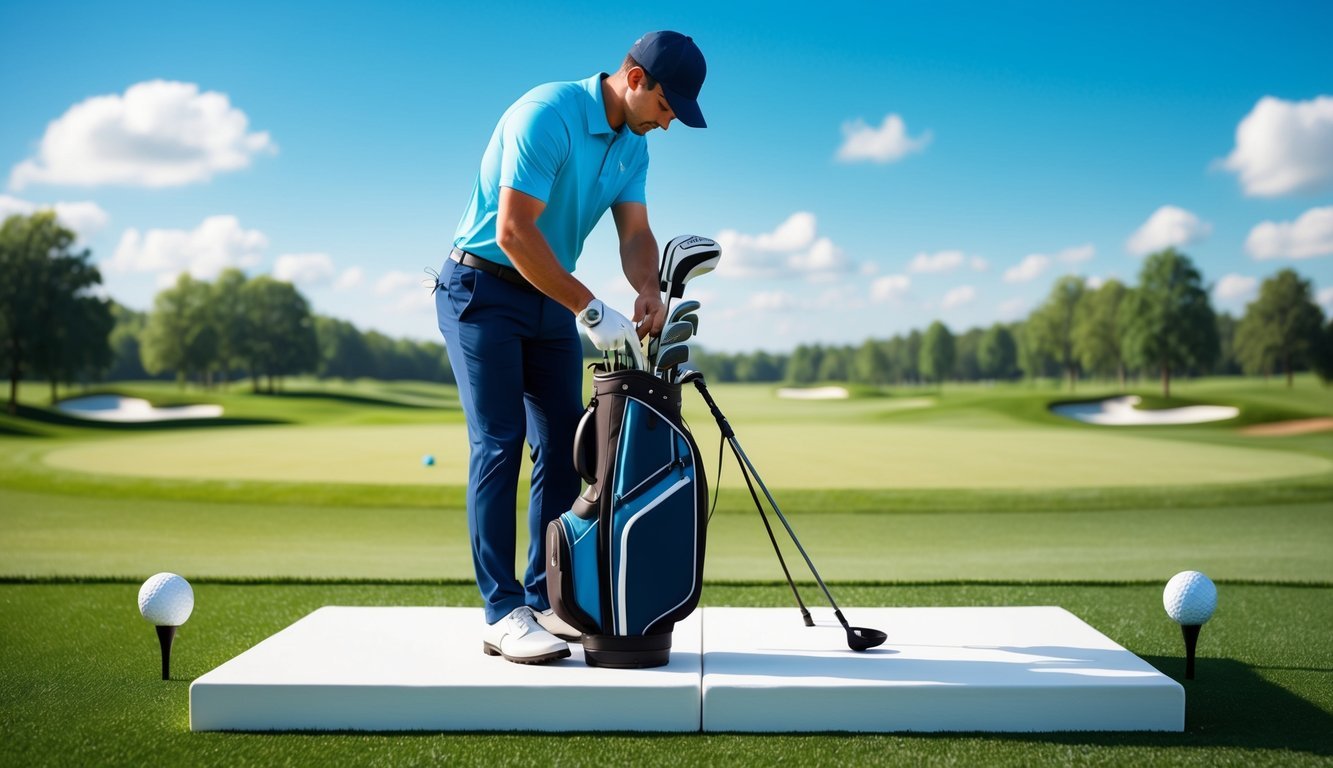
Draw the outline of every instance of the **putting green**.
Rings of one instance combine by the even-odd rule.
[[[1333,461],[1312,455],[1266,449],[1178,442],[1162,438],[1049,427],[1017,425],[970,427],[953,424],[883,423],[761,424],[746,427],[741,437],[743,447],[771,487],[823,489],[910,488],[942,489],[961,488],[1040,489],[1086,487],[1160,486],[1247,482],[1309,475],[1333,471]],[[92,440],[54,449],[44,459],[52,466],[75,471],[151,477],[400,484],[466,484],[467,428],[458,424],[350,426],[286,426],[196,430]],[[696,421],[696,438],[704,450],[711,477],[718,439],[714,424]],[[421,465],[425,454],[435,455],[435,467]],[[728,458],[727,481],[734,481],[734,467]]]

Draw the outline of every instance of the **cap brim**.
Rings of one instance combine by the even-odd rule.
[[[707,124],[696,100],[681,95],[662,86],[662,89],[667,101],[678,120],[688,127],[697,128],[706,128]]]

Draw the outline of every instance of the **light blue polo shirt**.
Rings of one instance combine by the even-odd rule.
[[[561,264],[572,273],[586,238],[609,207],[624,202],[646,203],[645,188],[648,163],[647,140],[625,126],[614,132],[607,123],[600,74],[584,80],[543,84],[526,93],[501,116],[485,151],[469,205],[458,224],[454,246],[505,266],[513,265],[495,242],[500,187],[509,187],[543,201],[547,205],[536,222]]]

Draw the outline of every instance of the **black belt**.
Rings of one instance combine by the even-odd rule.
[[[450,255],[451,259],[465,266],[477,269],[497,277],[505,281],[530,291],[537,292],[536,288],[530,283],[515,269],[483,258],[454,247]]]

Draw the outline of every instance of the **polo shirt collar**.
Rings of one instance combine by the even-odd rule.
[[[612,134],[617,133],[609,125],[606,114],[603,92],[601,86],[601,81],[609,75],[605,73],[600,73],[583,81],[590,98],[586,104],[586,115],[589,134]]]

